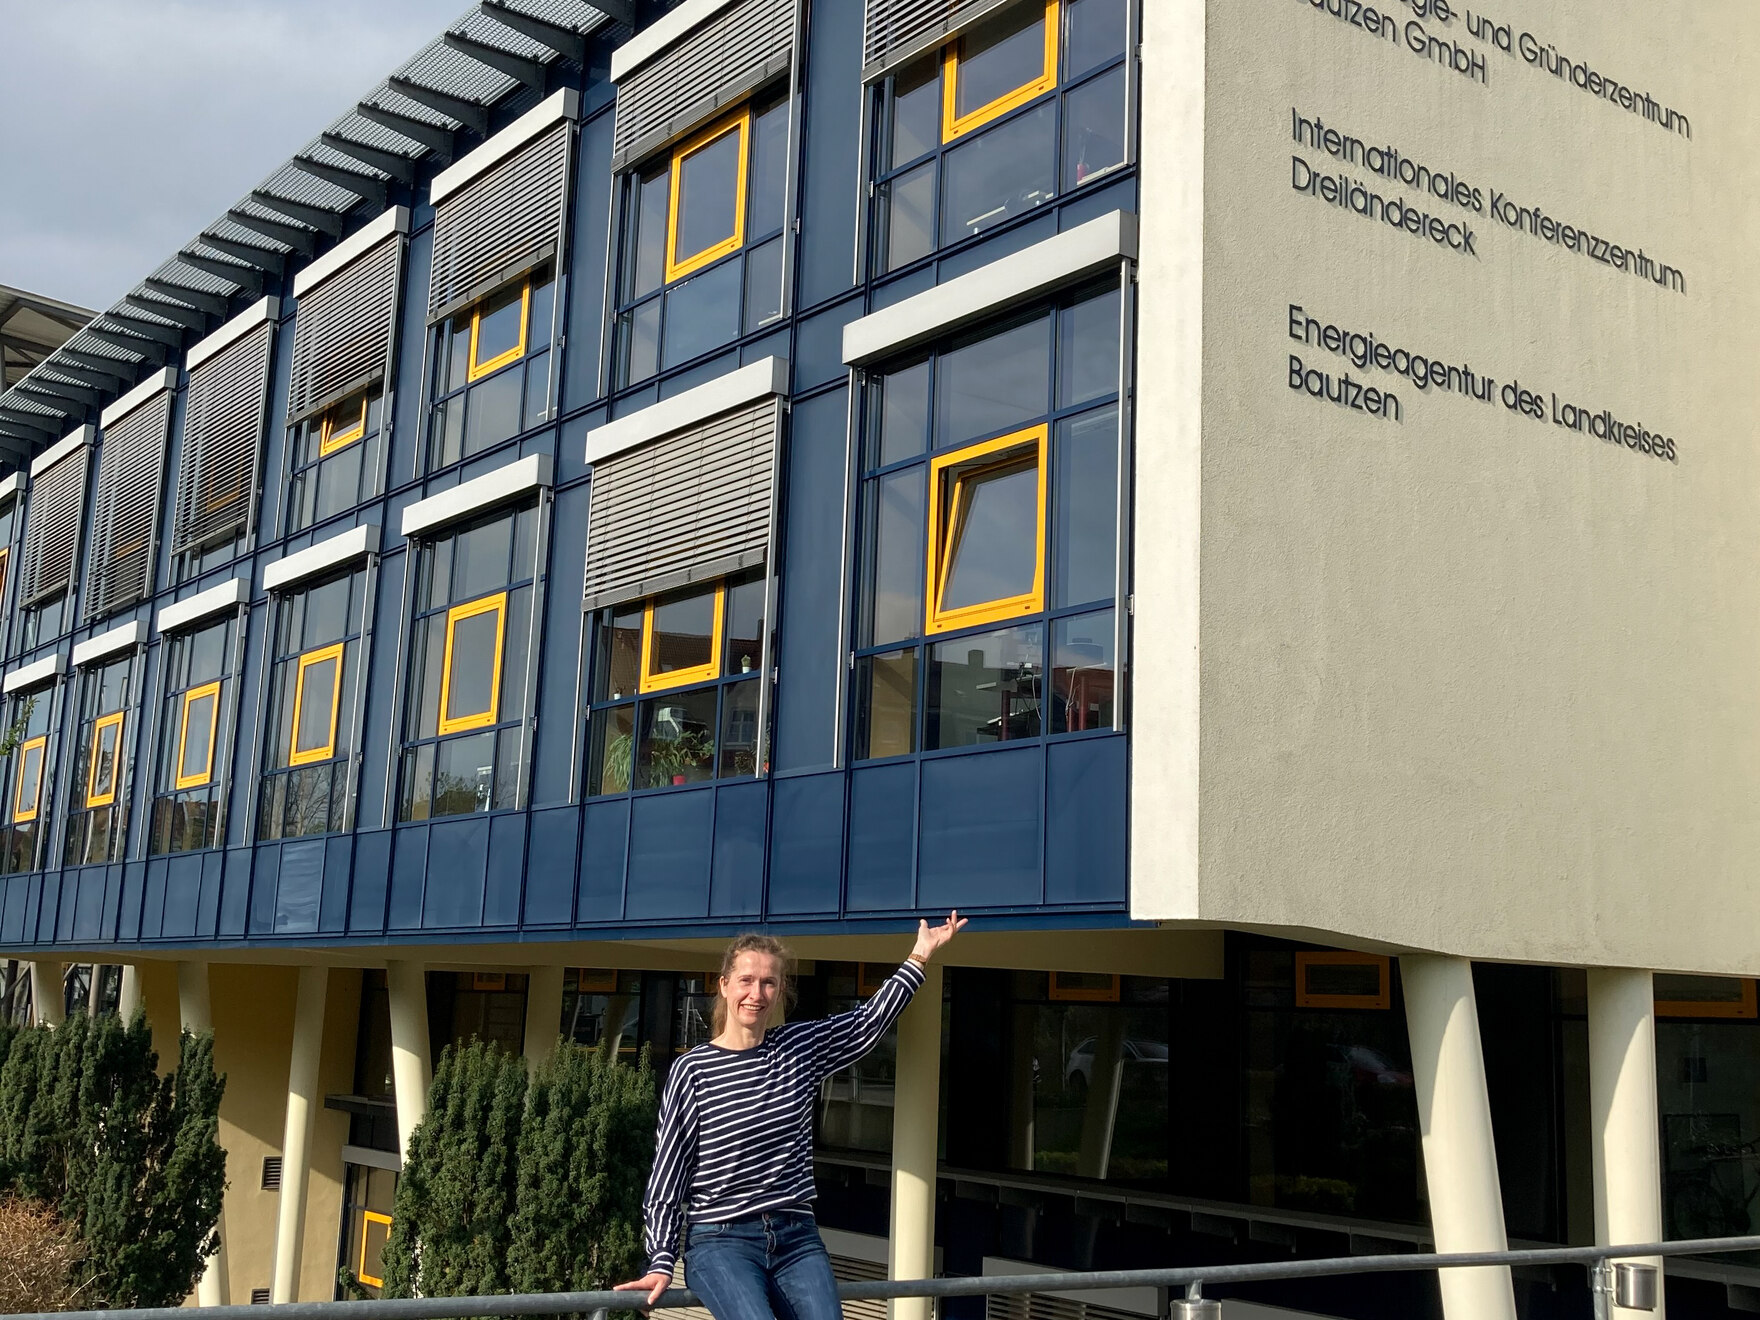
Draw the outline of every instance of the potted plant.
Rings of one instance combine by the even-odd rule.
[[[713,756],[714,742],[708,733],[698,730],[686,730],[675,737],[651,739],[647,750],[648,786],[682,785],[688,782],[689,771],[707,763]]]

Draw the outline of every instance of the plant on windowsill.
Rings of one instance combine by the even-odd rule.
[[[625,733],[610,738],[605,747],[601,772],[601,788],[603,792],[614,793],[627,791],[631,785],[633,741],[632,735]]]
[[[36,703],[36,696],[31,696],[26,699],[21,708],[18,718],[6,730],[4,736],[0,740],[0,757],[8,756],[17,750],[24,740]]]
[[[647,750],[648,786],[682,785],[688,782],[690,771],[705,766],[713,756],[714,740],[705,732],[687,731],[674,738],[655,738]]]

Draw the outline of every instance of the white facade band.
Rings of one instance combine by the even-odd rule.
[[[553,480],[553,460],[549,454],[533,454],[411,505],[402,512],[401,530],[404,537],[413,536],[549,487]]]
[[[276,591],[307,580],[332,568],[377,552],[381,538],[379,525],[368,523],[334,536],[268,564],[263,573],[264,591]]]
[[[118,653],[141,645],[146,640],[146,626],[144,621],[137,619],[75,644],[72,650],[72,663],[75,668],[81,668]]]
[[[293,291],[296,300],[387,238],[398,233],[408,233],[410,228],[410,210],[403,206],[396,206],[385,211],[300,271],[294,278]]]
[[[29,473],[33,479],[62,459],[82,446],[89,445],[95,440],[96,428],[88,423],[78,428],[32,460]]]
[[[162,634],[178,630],[247,601],[250,593],[250,580],[245,577],[236,577],[196,595],[161,608],[155,622],[157,631]]]
[[[610,69],[611,82],[617,83],[662,53],[696,28],[728,7],[735,0],[685,0],[685,2],[645,28],[613,52]]]
[[[22,472],[14,471],[0,481],[0,502],[15,498],[21,491],[24,485],[24,477]]]
[[[586,440],[586,461],[591,464],[759,399],[788,393],[789,361],[773,355],[589,431]]]
[[[233,318],[190,349],[186,357],[186,369],[193,372],[201,365],[229,347],[257,327],[279,317],[279,298],[265,295],[244,312]]]
[[[102,411],[100,419],[103,427],[107,429],[161,392],[176,389],[178,371],[173,367],[165,367],[120,397]]]
[[[68,663],[66,654],[57,653],[23,666],[7,674],[0,688],[7,696],[40,686],[67,672]]]
[[[577,119],[579,114],[579,93],[573,89],[564,89],[551,96],[452,165],[434,176],[430,186],[430,202],[436,205],[509,156],[559,121]]]

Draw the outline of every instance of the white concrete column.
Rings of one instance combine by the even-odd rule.
[[[1506,1250],[1507,1243],[1470,961],[1426,954],[1400,957],[1435,1249],[1442,1253]],[[1448,1269],[1438,1272],[1445,1320],[1516,1320],[1511,1274],[1506,1266],[1474,1269]]]
[[[411,1135],[425,1115],[431,1072],[425,969],[424,964],[395,960],[387,962],[387,980],[394,1084],[401,1155],[407,1160]]]
[[[276,1243],[270,1301],[275,1303],[296,1301],[308,1194],[311,1142],[322,1099],[319,1092],[328,968],[304,965],[299,969],[282,1150],[282,1174],[279,1196]]]
[[[1649,971],[1593,968],[1587,975],[1592,1159],[1596,1243],[1599,1245],[1663,1241],[1653,979]],[[1641,1312],[1615,1306],[1612,1311],[1614,1318],[1664,1315],[1660,1290],[1656,1312]],[[1661,1258],[1636,1258],[1661,1269]]]
[[[209,969],[207,963],[181,962],[177,966],[181,1030],[193,1034],[212,1033]],[[229,1290],[224,1203],[217,1227],[219,1234],[219,1250],[209,1260],[197,1290],[198,1303],[202,1306],[229,1305]]]
[[[127,1023],[143,1008],[143,994],[139,969],[136,964],[124,964],[122,968],[119,994],[118,1015],[122,1022]]]
[[[560,1034],[564,976],[564,969],[559,966],[536,966],[528,969],[528,995],[526,1007],[523,1054],[529,1070],[533,1070],[552,1057]]]
[[[942,967],[932,961],[926,969],[926,981],[898,1021],[894,1094],[889,1249],[889,1277],[893,1279],[924,1278],[933,1275],[943,984]],[[930,1320],[930,1299],[894,1299],[888,1303],[890,1320]]]
[[[65,1001],[64,966],[60,962],[39,960],[30,962],[30,980],[33,1016],[37,1024],[56,1028],[65,1022]]]

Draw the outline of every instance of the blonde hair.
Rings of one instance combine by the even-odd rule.
[[[742,954],[755,953],[776,959],[782,983],[764,1026],[767,1029],[778,1024],[794,995],[795,957],[783,942],[771,936],[755,933],[747,933],[735,937],[726,947],[715,986],[716,997],[712,1013],[712,1034],[719,1036],[727,1026],[727,1001],[721,993],[722,983],[733,972],[736,961]]]

